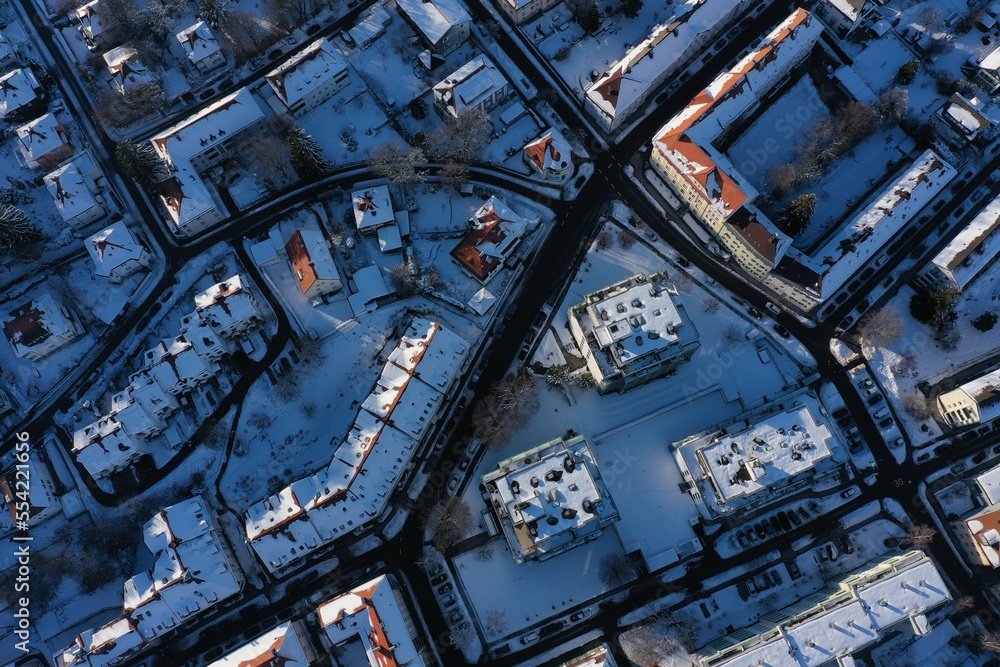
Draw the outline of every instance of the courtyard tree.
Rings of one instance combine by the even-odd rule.
[[[551,366],[546,372],[546,382],[551,388],[558,389],[564,389],[570,384],[570,374],[568,365],[562,364]]]
[[[904,541],[908,545],[918,549],[923,549],[930,546],[938,532],[928,524],[915,524],[908,529],[906,537]]]
[[[213,29],[218,29],[229,13],[229,0],[199,0],[198,5],[202,19]]]
[[[408,108],[413,118],[420,121],[426,117],[428,109],[428,104],[422,97],[415,98],[409,103]]]
[[[791,236],[796,236],[806,229],[810,223],[817,204],[817,197],[812,192],[798,196],[787,203],[779,213],[775,220],[775,224],[783,231]]]
[[[719,310],[721,304],[717,298],[710,296],[705,298],[702,302],[702,308],[705,313],[714,314]]]
[[[992,330],[998,321],[998,317],[996,313],[992,311],[986,311],[972,321],[971,323],[973,327],[982,332],[986,332]]]
[[[452,496],[434,506],[428,516],[427,523],[431,533],[430,539],[433,546],[442,552],[465,538],[475,525],[471,511],[467,502],[459,496]]]
[[[932,405],[928,399],[920,394],[908,394],[903,399],[903,406],[907,413],[916,418],[921,420],[925,420],[932,417],[934,413]]]
[[[24,211],[8,204],[0,204],[0,248],[7,250],[16,249],[27,244],[33,243],[41,239],[42,235],[37,226],[30,221]]]
[[[268,23],[260,16],[248,10],[239,10],[228,14],[223,19],[220,25],[221,33],[234,53],[239,65],[263,52],[276,41],[277,36]]]
[[[619,6],[624,16],[628,18],[636,18],[643,6],[643,0],[619,0]]]
[[[600,9],[596,2],[591,2],[587,8],[586,12],[583,16],[582,27],[589,33],[594,33],[598,31],[602,24],[602,19]]]
[[[521,368],[493,384],[489,391],[476,404],[472,414],[474,435],[482,441],[487,447],[496,448],[502,447],[512,431],[524,425],[530,416],[536,412],[539,406],[537,388],[534,380],[526,368]]]
[[[487,634],[495,636],[503,633],[508,628],[508,622],[506,616],[506,611],[502,609],[494,608],[487,611],[484,615],[483,620],[483,624]]]
[[[457,117],[449,117],[444,126],[437,131],[431,142],[433,155],[466,163],[470,163],[480,159],[485,148],[492,139],[493,131],[492,121],[487,113],[476,107],[467,110]]]
[[[604,556],[599,563],[598,570],[598,577],[605,586],[609,588],[617,588],[626,584],[634,579],[636,573],[634,565],[626,555],[621,553],[611,553]]]
[[[939,326],[951,319],[952,310],[960,295],[960,291],[956,288],[951,286],[942,286],[932,289],[918,292],[912,296],[909,305],[910,312],[913,317],[924,324],[931,324]]]
[[[909,107],[908,90],[897,86],[890,89],[879,96],[875,104],[875,110],[883,123],[893,125],[897,124],[905,118],[909,112]]]
[[[876,347],[886,347],[900,340],[904,332],[905,325],[900,311],[894,307],[887,307],[873,311],[864,317],[859,325],[858,332],[863,340]]]
[[[121,171],[145,189],[150,189],[167,174],[166,166],[151,144],[147,142],[141,142],[137,144],[125,138],[117,143],[115,149],[115,157]]]

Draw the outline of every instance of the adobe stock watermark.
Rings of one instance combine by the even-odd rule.
[[[32,539],[29,532],[30,524],[30,453],[31,449],[29,432],[16,433],[15,454],[15,484],[11,491],[14,497],[14,511],[17,533],[12,539],[16,546],[14,554],[17,561],[17,570],[14,582],[14,592],[19,594],[13,606],[13,614],[15,621],[14,635],[20,640],[14,644],[18,650],[28,654],[30,650],[29,640],[30,636],[29,628],[31,620],[30,607],[30,583],[31,575],[29,543]]]

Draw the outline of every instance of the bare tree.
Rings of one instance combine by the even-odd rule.
[[[394,183],[414,183],[423,181],[423,175],[419,167],[427,161],[423,152],[418,148],[407,146],[397,141],[391,141],[380,145],[370,151],[369,166],[379,175]]]
[[[912,547],[919,549],[923,549],[929,546],[933,541],[937,533],[934,528],[926,524],[915,524],[908,529],[906,537],[904,539],[904,543]]]
[[[491,541],[492,542],[485,542],[476,549],[474,553],[474,558],[480,562],[490,562],[497,556],[496,543]]]
[[[720,303],[718,299],[714,297],[710,296],[705,298],[702,302],[702,308],[705,313],[713,314],[717,312],[720,307]]]
[[[609,588],[617,588],[626,584],[634,579],[636,573],[634,565],[629,558],[625,554],[617,553],[611,553],[604,556],[601,560],[598,567],[598,577],[605,586]]]
[[[272,191],[292,181],[292,156],[286,137],[272,131],[267,127],[257,132],[244,134],[238,137],[233,151],[237,162],[245,169],[253,174],[256,180]]]
[[[722,336],[723,340],[733,344],[741,342],[743,338],[743,334],[741,329],[737,325],[731,324],[724,329]]]
[[[286,33],[301,25],[303,21],[311,16],[316,9],[312,0],[264,0],[265,11],[272,24],[280,27]]]
[[[471,511],[465,500],[458,496],[451,496],[434,507],[428,517],[427,524],[431,530],[431,542],[438,550],[443,552],[448,548],[465,538],[475,525]]]
[[[37,226],[30,221],[21,209],[3,203],[0,207],[0,249],[11,249],[38,241],[43,237]]]
[[[643,667],[651,667],[658,664],[671,664],[666,662],[682,650],[681,646],[672,636],[669,624],[662,619],[657,621],[634,628],[624,633],[620,637],[621,646],[625,653],[632,662]]]
[[[902,338],[905,327],[901,312],[896,307],[888,307],[872,311],[862,320],[858,328],[858,332],[862,339],[876,347],[886,347],[897,342]]]
[[[611,247],[614,237],[611,233],[607,231],[602,231],[598,236],[596,240],[596,247],[601,250],[606,250]]]
[[[468,180],[470,174],[468,166],[461,162],[454,160],[450,160],[445,163],[440,172],[440,175],[446,184],[452,187],[459,188]]]
[[[628,230],[621,230],[618,234],[618,240],[619,244],[622,249],[628,249],[632,247],[637,240],[637,236]]]
[[[960,611],[966,613],[974,610],[977,605],[976,599],[969,595],[964,595],[955,601],[956,608]]]
[[[465,163],[469,163],[480,159],[485,148],[492,139],[493,130],[492,121],[486,113],[476,107],[466,111],[456,118],[450,117],[444,126],[435,133],[430,143],[434,155],[459,161]]]
[[[474,434],[489,447],[499,447],[503,445],[511,429],[515,429],[524,425],[530,416],[536,412],[539,406],[537,391],[537,385],[526,369],[522,368],[515,373],[511,373],[494,384],[473,410]]]
[[[238,60],[241,63],[261,53],[274,43],[278,37],[270,26],[259,16],[247,10],[240,10],[231,13],[222,18],[221,27],[222,34]]]
[[[903,399],[903,405],[906,412],[915,418],[923,420],[933,417],[934,410],[930,402],[927,398],[920,394],[908,394]]]
[[[399,297],[406,298],[415,294],[417,290],[418,283],[418,279],[408,263],[403,262],[392,267],[389,272],[389,281]]]
[[[908,90],[897,86],[892,88],[879,96],[875,104],[875,109],[883,123],[892,124],[897,124],[906,117],[909,111]]]
[[[993,630],[984,630],[978,637],[979,644],[983,647],[983,649],[995,654],[1000,655],[1000,632]]]

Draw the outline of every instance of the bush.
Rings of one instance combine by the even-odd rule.
[[[998,317],[993,311],[987,311],[971,322],[973,327],[982,332],[986,332],[992,330],[997,323]]]

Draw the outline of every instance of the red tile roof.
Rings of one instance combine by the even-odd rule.
[[[300,231],[296,230],[285,247],[295,276],[298,281],[302,293],[306,294],[311,287],[318,279],[318,275],[312,263],[312,259]]]

